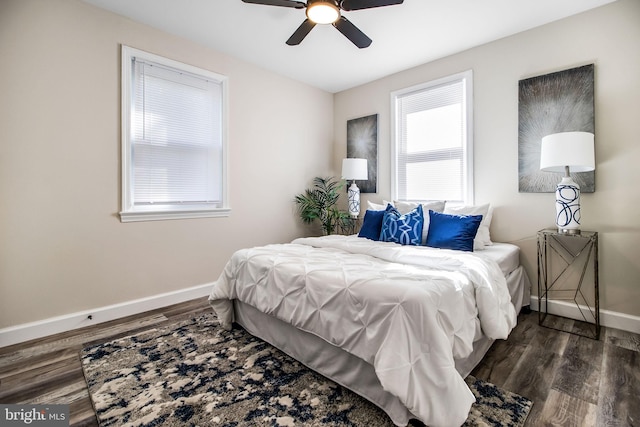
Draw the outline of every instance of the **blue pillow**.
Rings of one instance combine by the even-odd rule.
[[[426,243],[426,246],[434,247],[444,249],[451,249],[465,251],[473,251],[474,239],[483,217],[482,215],[452,215],[435,212],[430,209],[429,214],[430,220]]]
[[[376,241],[379,241],[382,225],[383,219],[385,212],[384,210],[377,211],[375,210],[367,210],[364,217],[363,221],[362,226],[357,237],[361,237]]]
[[[407,214],[401,215],[397,209],[390,205],[388,205],[384,213],[383,221],[379,240],[387,242],[392,242],[407,245],[420,245],[422,238],[422,231],[424,223],[423,209],[420,204],[413,210]]]

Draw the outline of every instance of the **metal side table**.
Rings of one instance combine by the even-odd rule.
[[[598,340],[600,335],[599,294],[598,271],[598,233],[591,231],[582,231],[576,234],[561,233],[556,229],[544,229],[537,233],[539,325],[585,336]],[[584,333],[561,329],[551,325],[547,318],[549,302],[558,301],[573,301],[585,322],[593,326],[585,329],[591,333]]]

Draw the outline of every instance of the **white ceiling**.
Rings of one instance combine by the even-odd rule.
[[[289,46],[284,43],[305,18],[304,10],[244,3],[240,0],[83,0],[86,2],[128,17],[133,20],[191,40],[278,73],[333,93],[363,84],[384,76],[609,3],[615,0],[405,0],[404,4],[342,13],[374,41],[369,48],[359,49],[330,25],[317,25],[299,46]]]

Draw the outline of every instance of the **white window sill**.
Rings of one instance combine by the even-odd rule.
[[[124,211],[119,213],[121,222],[128,222],[149,221],[164,220],[187,219],[201,218],[224,217],[230,216],[231,210],[230,208],[218,208],[220,209],[200,210],[189,210],[145,211]]]

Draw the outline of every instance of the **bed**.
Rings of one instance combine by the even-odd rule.
[[[505,339],[516,323],[516,313],[529,303],[530,283],[519,261],[519,248],[513,244],[494,243],[480,251],[467,252],[368,240],[361,237],[332,235],[297,239],[288,244],[278,244],[240,250],[233,255],[212,288],[209,300],[223,327],[230,328],[234,322],[320,373],[366,398],[384,410],[396,426],[405,426],[413,417],[432,427],[460,425],[465,421],[474,398],[463,380],[480,361],[495,339]]]

